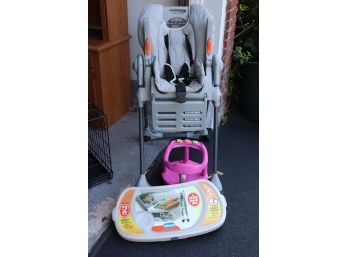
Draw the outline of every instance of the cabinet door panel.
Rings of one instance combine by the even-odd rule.
[[[100,81],[99,65],[98,54],[94,52],[88,52],[88,101],[92,102],[95,105],[102,109],[102,105],[103,105],[101,88]]]
[[[103,103],[104,111],[107,114],[109,126],[110,125],[120,118],[123,115],[129,111],[130,103],[130,81],[129,58],[129,44],[128,40],[106,50],[101,53],[100,64],[101,69],[103,70],[101,78]]]
[[[108,40],[112,41],[113,40],[117,40],[122,38],[128,35],[128,30],[127,9],[127,1],[125,0],[106,0],[107,8],[107,18],[108,36]]]

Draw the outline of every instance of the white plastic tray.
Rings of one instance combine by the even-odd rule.
[[[224,223],[226,216],[226,202],[225,198],[218,190],[213,183],[207,180],[198,180],[175,185],[151,187],[131,187],[126,189],[122,192],[112,213],[112,217],[118,232],[124,239],[132,241],[146,242],[176,240],[204,234],[218,229]]]

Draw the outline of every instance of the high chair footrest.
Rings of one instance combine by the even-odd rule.
[[[204,101],[194,101],[188,100],[184,103],[179,103],[175,100],[169,101],[166,100],[162,101],[152,101],[152,113],[153,129],[157,131],[164,132],[179,132],[200,131],[206,128],[206,121],[207,103]]]

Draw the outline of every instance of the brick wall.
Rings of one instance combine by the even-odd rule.
[[[225,29],[224,33],[223,52],[222,59],[224,66],[222,73],[221,82],[221,94],[222,92],[221,101],[221,107],[219,113],[220,119],[224,115],[229,104],[228,99],[227,93],[228,87],[229,71],[231,66],[232,58],[232,53],[235,33],[235,29],[237,9],[238,0],[228,0],[227,3],[226,8]]]

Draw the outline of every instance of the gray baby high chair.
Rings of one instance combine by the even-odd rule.
[[[140,146],[140,177],[135,187],[128,187],[122,191],[112,212],[112,217],[117,231],[123,239],[139,242],[150,242],[182,239],[208,233],[217,229],[223,225],[226,217],[226,200],[222,193],[222,185],[219,179],[217,168],[218,124],[217,109],[220,104],[220,75],[222,68],[222,60],[213,54],[213,41],[214,23],[212,13],[204,7],[199,5],[192,5],[188,7],[166,7],[156,4],[152,4],[145,7],[139,18],[138,29],[139,41],[144,53],[138,55],[134,68],[137,73],[138,81],[139,124]],[[196,179],[188,182],[180,173],[180,183],[176,184],[157,186],[151,186],[147,181],[144,168],[144,136],[153,139],[167,137],[174,137],[197,138],[208,135],[208,129],[214,129],[214,153],[213,157],[214,171],[211,179]],[[186,139],[191,144],[196,142]]]

